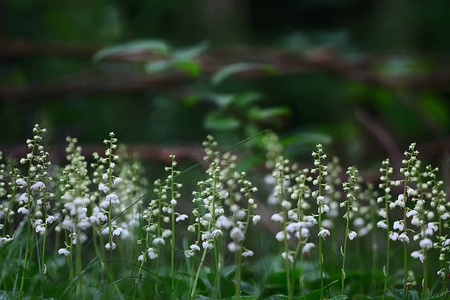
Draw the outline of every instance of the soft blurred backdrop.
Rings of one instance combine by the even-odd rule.
[[[48,128],[47,143],[61,150],[68,135],[78,138],[87,151],[101,149],[101,142],[111,130],[137,156],[146,161],[167,163],[171,151],[192,164],[202,156],[196,152],[208,132],[214,135],[226,147],[268,128],[280,134],[289,156],[303,163],[311,163],[310,154],[315,143],[322,142],[327,152],[340,157],[343,165],[355,164],[375,179],[380,161],[387,157],[398,163],[410,143],[417,141],[421,159],[438,166],[449,181],[450,77],[450,17],[450,1],[332,0],[241,1],[235,0],[147,0],[102,0],[86,1],[2,0],[0,6],[0,147],[5,154],[20,157],[34,124],[38,123]]]

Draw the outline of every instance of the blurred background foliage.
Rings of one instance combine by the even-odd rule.
[[[213,133],[223,145],[231,145],[269,127],[282,137],[288,154],[297,160],[309,163],[314,143],[323,142],[333,155],[339,155],[344,165],[356,164],[363,168],[377,170],[381,160],[387,157],[398,162],[409,143],[416,141],[423,159],[438,165],[449,176],[449,144],[450,36],[450,1],[388,0],[288,0],[284,1],[264,0],[194,0],[190,1],[174,0],[98,0],[90,1],[2,0],[0,7],[0,147],[10,149],[23,144],[37,121],[50,130],[49,143],[63,144],[66,135],[77,136],[82,144],[99,144],[109,131],[114,131],[121,142],[129,145],[198,146],[208,133]]]

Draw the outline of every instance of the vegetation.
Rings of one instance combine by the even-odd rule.
[[[405,153],[403,167],[395,171],[387,160],[380,164],[380,180],[379,189],[364,181],[353,166],[347,169],[348,180],[341,183],[340,167],[336,158],[331,164],[320,143],[312,153],[313,167],[303,169],[285,157],[276,135],[264,131],[224,151],[219,151],[217,142],[210,135],[203,144],[206,157],[197,167],[204,166],[204,178],[194,186],[185,187],[188,193],[182,193],[181,178],[193,170],[179,171],[175,156],[171,155],[171,165],[165,168],[167,175],[151,184],[151,192],[146,192],[148,184],[139,162],[122,159],[113,131],[105,141],[104,154],[94,153],[89,166],[75,138],[67,138],[67,163],[53,167],[43,143],[44,129],[35,125],[32,138],[26,140],[29,152],[17,165],[12,161],[1,165],[2,186],[1,291],[4,299],[64,298],[75,299],[145,299],[149,297],[168,299],[348,299],[442,299],[448,297],[450,239],[448,235],[449,207],[437,169],[430,166],[422,167],[413,143]],[[239,157],[234,153],[251,141],[256,142],[252,147],[266,152],[266,176],[239,171]],[[187,204],[191,200],[192,204],[186,214],[178,210],[179,203]],[[261,191],[253,180],[265,186]]]

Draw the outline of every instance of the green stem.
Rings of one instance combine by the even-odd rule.
[[[81,273],[82,269],[82,264],[81,251],[82,251],[81,247],[81,243],[79,237],[80,231],[78,231],[77,234],[76,254],[76,268],[75,274],[77,278],[77,291],[76,296],[77,294],[77,299],[83,299],[82,290],[83,292],[82,285],[82,277]]]
[[[31,225],[26,218],[27,226],[26,245],[24,261],[23,269],[20,287],[19,290],[19,300],[22,300],[23,296],[24,281],[26,273],[27,264],[28,260],[28,254],[30,251],[29,247],[30,233],[30,229]]]
[[[349,198],[347,201],[347,205],[346,226],[344,242],[343,257],[343,262],[341,271],[342,271],[341,291],[341,295],[344,295],[345,279],[346,276],[345,271],[346,251],[348,238],[349,224],[350,201],[350,199]],[[349,189],[350,191],[351,189],[351,184]]]
[[[235,272],[235,299],[239,299],[240,295],[240,288],[241,276],[241,272],[242,252],[242,248],[238,248],[240,249],[235,252],[236,269]]]
[[[202,266],[203,265],[207,250],[207,247],[203,252],[200,263],[198,267],[197,271],[192,288],[192,291],[190,297],[192,298],[194,296],[198,280]]]
[[[172,205],[171,218],[171,225],[172,229],[171,242],[171,283],[172,291],[176,290],[175,289],[175,279],[174,281],[175,274],[174,270],[175,252],[175,207],[176,206]],[[174,157],[172,156],[171,177],[171,200],[174,199],[175,194],[174,191]]]

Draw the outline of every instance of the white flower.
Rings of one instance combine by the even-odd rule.
[[[239,242],[245,239],[244,234],[240,228],[236,227],[234,227],[230,232],[230,237],[235,240]]]
[[[144,256],[142,253],[140,256],[139,254],[138,261],[143,261],[144,257]]]
[[[211,232],[213,233],[211,233],[214,238],[217,238],[218,236],[222,236],[223,234],[222,230],[218,229],[216,229]]]
[[[357,235],[358,234],[354,231],[350,231],[348,234],[348,238],[351,240],[353,240]]]
[[[237,244],[233,242],[230,242],[227,246],[227,248],[230,252],[234,253],[236,251],[240,249],[240,246]]]
[[[445,212],[445,213],[441,215],[441,219],[443,220],[447,220],[450,216],[448,212]]]
[[[445,247],[450,245],[450,239],[446,239],[443,243],[442,246]]]
[[[316,219],[312,216],[306,216],[307,219],[306,224],[307,227],[311,227],[318,223]]]
[[[18,210],[18,213],[21,213],[25,215],[29,213],[29,210],[24,207],[20,207]]]
[[[399,220],[401,221],[395,221],[393,227],[394,230],[397,229],[400,231],[403,231],[404,225],[403,226],[403,221]]]
[[[24,193],[19,197],[19,201],[26,203],[28,203],[28,194],[26,193]],[[33,199],[31,195],[29,196],[30,200],[34,200]]]
[[[330,229],[333,227],[333,221],[330,219],[326,219],[324,220],[323,220],[321,225],[322,225],[323,228]]]
[[[406,213],[406,217],[408,218],[412,216],[415,216],[419,213],[415,210],[411,210]]]
[[[294,259],[292,255],[288,254],[290,255],[287,255],[287,259],[292,263],[293,263]],[[284,260],[286,259],[286,252],[283,252],[281,255]]]
[[[163,238],[155,238],[152,242],[153,245],[156,246],[163,245],[161,246],[165,245],[165,242]]]
[[[27,183],[24,179],[20,178],[16,180],[16,185],[23,187],[26,187],[27,185]]]
[[[323,204],[318,207],[318,212],[319,214],[326,213],[329,211],[329,206],[325,204]]]
[[[124,229],[120,227],[117,227],[117,228],[113,230],[112,235],[115,236],[120,236],[120,235]]]
[[[54,216],[48,216],[46,220],[47,225],[48,224],[52,224],[56,219],[56,217]]]
[[[302,238],[309,238],[310,234],[310,232],[308,228],[301,228],[301,233],[300,233]]]
[[[413,216],[413,218],[411,220],[411,224],[417,227],[421,226],[420,225],[420,218],[417,216]]]
[[[58,254],[62,255],[61,254],[67,257],[70,253],[70,251],[68,251],[68,250],[64,248],[60,248],[58,251]]]
[[[213,244],[208,242],[209,241],[205,241],[202,243],[202,247],[205,249],[213,249],[214,247],[214,245]]]
[[[213,217],[211,213],[206,213],[205,215],[204,213],[203,219],[204,219],[208,221],[212,221],[213,219]]]
[[[66,201],[70,201],[74,199],[73,198],[67,190],[62,197],[61,195],[61,199]]]
[[[427,238],[424,239],[419,242],[419,246],[423,249],[428,249],[432,248],[433,244],[431,240]]]
[[[291,233],[295,231],[298,231],[300,228],[300,224],[297,222],[292,222],[288,224],[285,229],[287,229],[285,230]]]
[[[405,205],[404,198],[403,194],[401,194],[397,197],[399,198],[395,201],[395,205],[401,207],[402,209]]]
[[[112,204],[120,204],[120,202],[117,195],[113,193],[106,196],[106,201]]]
[[[325,229],[322,228],[318,234],[318,237],[322,237],[325,241],[325,237],[330,235],[330,234],[329,230]]]
[[[411,253],[411,257],[420,259],[420,260],[423,264],[424,258],[424,256],[422,252],[420,251],[414,251]]]
[[[119,177],[116,177],[113,182],[113,186],[115,187],[116,186],[122,182],[123,182],[123,179]]]
[[[235,214],[235,215],[238,220],[242,220],[246,216],[245,211],[241,210],[238,210]]]
[[[174,199],[173,198],[170,202],[172,206],[176,206],[177,205],[177,201]]]
[[[446,273],[445,269],[440,269],[439,271],[438,269],[437,275],[443,278],[445,278],[446,274]]]
[[[245,251],[242,253],[243,258],[244,257],[250,257],[254,255],[253,251],[249,250]]]
[[[109,250],[112,248],[113,251],[116,247],[116,245],[113,241],[112,243],[112,247],[111,248],[109,241],[105,246],[106,249]]]
[[[30,189],[34,191],[36,191],[42,188],[43,186],[44,188],[44,183],[43,183],[40,181],[36,182],[35,184],[31,185]]]
[[[44,234],[46,230],[45,225],[37,225],[35,228],[36,233],[40,233],[38,234],[42,235]]]
[[[13,240],[13,238],[5,237],[1,237],[0,240],[0,246],[2,246],[12,240]]]
[[[438,226],[435,224],[430,222],[430,223],[427,224],[427,228],[433,230],[435,232],[439,231],[438,230]]]
[[[147,254],[150,260],[153,260],[157,258],[158,256],[158,255],[155,250],[154,248],[148,248],[147,250]]]
[[[317,205],[323,204],[324,202],[324,197],[322,196],[318,196],[317,199]]]
[[[399,235],[398,238],[399,241],[409,243],[410,241],[410,240],[406,233],[403,233]]]
[[[176,219],[175,221],[177,222],[186,220],[188,217],[186,214],[181,214],[183,215],[179,215]]]
[[[389,234],[389,238],[393,241],[396,241],[397,240],[399,236],[397,232],[390,232]]]
[[[217,226],[217,227],[221,226],[228,230],[230,228],[235,224],[226,217],[222,215],[217,219],[217,223],[222,225]]]
[[[382,221],[377,222],[377,226],[378,228],[387,229],[387,223],[386,225],[385,220],[380,220]]]
[[[271,217],[271,221],[272,220],[276,222],[283,223],[284,221],[284,220],[283,216],[277,213],[275,215],[274,213]]]
[[[199,251],[202,249],[196,244],[192,244],[191,246],[190,244],[190,249],[193,251]]]
[[[277,233],[275,237],[279,242],[281,242],[285,240],[287,237],[288,241],[290,237],[289,235],[285,235],[287,234],[283,231],[281,231]]]
[[[259,215],[255,215],[254,217],[253,215],[252,221],[255,226],[261,219],[261,216]]]
[[[162,234],[162,238],[167,238],[171,236],[172,235],[172,231],[168,229],[167,229],[163,231]]]
[[[310,253],[313,247],[314,248],[315,248],[315,244],[311,243],[306,243],[302,249],[302,253]]]
[[[109,188],[103,183],[100,183],[98,187],[98,190],[105,192],[103,193],[107,193],[109,192]]]
[[[353,223],[353,225],[357,227],[361,227],[364,226],[365,222],[363,218],[359,217],[355,219]]]

